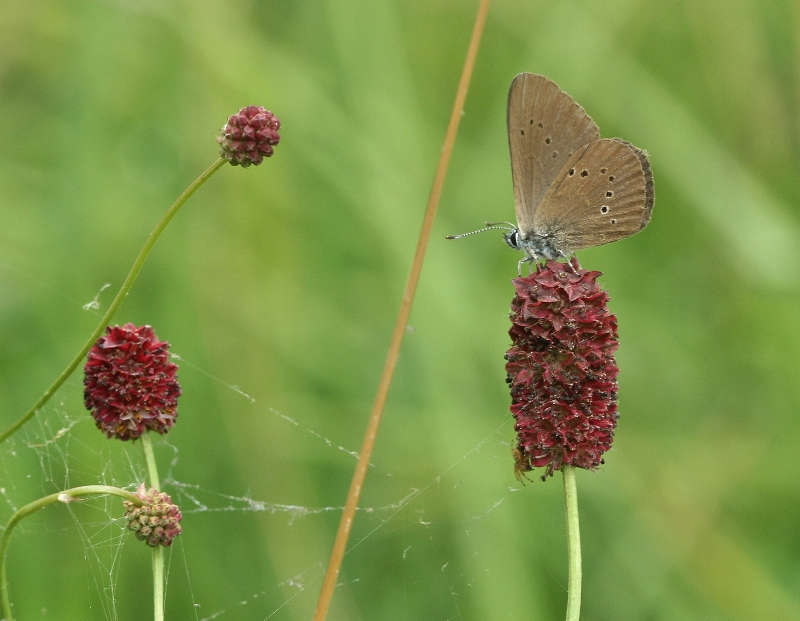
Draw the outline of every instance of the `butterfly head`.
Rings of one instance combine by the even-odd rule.
[[[504,234],[503,237],[508,246],[516,250],[522,250],[524,247],[518,228],[512,228],[509,232]]]

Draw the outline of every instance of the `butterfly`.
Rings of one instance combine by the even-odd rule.
[[[653,178],[647,153],[627,141],[617,138],[601,139],[598,127],[582,107],[550,80],[540,75],[521,73],[512,80],[508,98],[507,120],[517,224],[505,223],[489,224],[481,231],[495,229],[509,230],[503,237],[508,245],[527,254],[518,265],[520,274],[523,263],[544,259],[565,258],[574,251],[607,243],[632,235],[645,227],[650,219],[655,199]],[[472,234],[468,233],[447,238],[457,238]]]

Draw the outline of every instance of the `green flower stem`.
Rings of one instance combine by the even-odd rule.
[[[164,606],[165,602],[164,583],[164,570],[165,560],[163,546],[157,545],[153,550],[151,559],[152,563],[153,579],[154,617],[155,621],[164,621]],[[158,472],[151,439],[153,433],[149,431],[144,433],[141,437],[150,486],[160,491],[160,485]]]
[[[115,495],[131,502],[138,506],[142,506],[142,500],[135,494],[119,488],[103,485],[89,485],[66,490],[46,496],[26,505],[14,513],[6,525],[0,543],[0,602],[2,609],[4,621],[13,621],[8,593],[8,588],[6,568],[6,558],[12,532],[18,522],[48,505],[58,502],[68,503],[82,497],[101,495]]]
[[[165,563],[164,556],[164,546],[158,545],[153,549],[152,556],[152,567],[154,583],[154,621],[164,621],[164,605],[165,601],[164,584],[164,567]]]
[[[564,482],[568,554],[568,595],[566,621],[578,621],[580,614],[582,573],[581,564],[581,555],[577,493],[575,473],[575,467],[564,465],[562,469]]]
[[[160,491],[160,482],[151,439],[152,431],[147,431],[141,436],[141,440],[143,448],[147,471],[150,487],[156,488],[156,490]]]
[[[201,185],[228,160],[220,157],[216,162],[198,177],[173,204],[150,235],[135,261],[126,279],[97,327],[83,347],[50,387],[46,390],[28,412],[7,429],[0,434],[0,444],[29,421],[49,400],[77,367],[100,336],[105,328],[126,297],[148,256],[154,244],[169,222],[188,199]]]

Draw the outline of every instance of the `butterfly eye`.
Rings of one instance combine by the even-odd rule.
[[[581,173],[581,177],[587,177],[589,174],[587,170],[585,169],[583,169]]]
[[[615,179],[616,178],[612,175],[608,177],[609,181],[609,182],[613,182]]]

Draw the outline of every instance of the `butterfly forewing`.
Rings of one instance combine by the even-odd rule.
[[[600,138],[598,127],[581,106],[559,88],[555,83],[540,75],[521,73],[515,77],[510,88],[507,112],[508,131],[518,228],[523,237],[530,233],[534,223],[534,214],[548,189],[568,160],[578,149]]]
[[[648,158],[644,152],[628,142],[618,139],[605,139],[595,141],[579,149],[559,172],[535,213],[533,227],[538,234],[553,237],[564,251],[571,251],[612,242],[640,231],[649,221],[654,202],[653,180]]]

